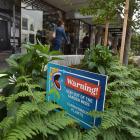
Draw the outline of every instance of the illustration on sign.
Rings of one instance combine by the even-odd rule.
[[[72,117],[78,121],[84,128],[91,128],[94,126],[98,126],[101,122],[100,118],[95,118],[91,117],[88,113],[93,110],[98,111],[103,111],[104,109],[105,97],[105,93],[107,80],[107,76],[98,74],[76,69],[51,63],[48,64],[47,79],[47,97],[46,95],[47,100],[56,102],[58,104]]]

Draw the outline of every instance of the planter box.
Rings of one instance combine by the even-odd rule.
[[[81,61],[84,57],[84,55],[58,55],[60,56],[55,56],[61,58],[64,60],[58,60],[52,61],[55,63],[61,65],[67,66],[76,65],[80,64]]]

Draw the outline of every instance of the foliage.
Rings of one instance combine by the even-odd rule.
[[[88,6],[86,7],[81,8],[80,11],[82,14],[87,15],[93,15],[94,19],[94,23],[105,23],[106,21],[110,21],[115,20],[113,19],[117,17],[116,16],[118,13],[118,8],[123,4],[124,0],[105,0],[107,1],[99,0],[101,1],[95,0],[88,0]]]
[[[68,124],[69,125],[73,124],[73,120],[64,114],[66,113],[62,111],[56,112],[58,111],[53,111],[60,108],[59,106],[53,103],[45,101],[45,92],[42,92],[38,90],[38,85],[30,84],[32,83],[32,79],[27,77],[22,76],[17,79],[16,90],[19,91],[15,94],[13,94],[8,97],[1,96],[0,98],[0,102],[4,102],[6,104],[8,112],[7,115],[0,124],[0,139],[3,140],[20,140],[33,139],[37,135],[42,134],[42,139],[48,137],[48,135],[56,135],[58,131],[65,128]]]
[[[90,50],[88,50],[82,63],[80,68],[83,69],[89,70],[93,72],[97,72],[97,68],[93,67],[88,67],[91,62],[91,61],[96,64],[102,64],[102,66],[104,66],[106,71],[106,75],[108,75],[108,85],[106,99],[105,107],[105,111],[103,112],[91,112],[90,115],[94,117],[101,117],[102,121],[101,126],[97,127],[99,128],[94,127],[93,129],[89,130],[82,131],[74,130],[77,132],[77,136],[83,136],[78,139],[89,140],[139,140],[140,138],[140,110],[139,112],[140,104],[140,84],[139,86],[140,80],[140,69],[133,67],[135,66],[130,66],[126,67],[119,64],[115,57],[111,56],[109,51],[105,48],[101,48],[98,46]],[[71,130],[65,132],[65,134],[61,133],[61,138],[65,137],[65,139],[67,139],[73,137],[73,132],[72,128]],[[109,59],[105,57],[104,52],[105,54],[106,50],[109,55]],[[102,51],[99,53],[100,48]],[[105,60],[103,59],[107,60],[109,61],[103,61]],[[92,59],[95,58],[97,59]]]
[[[102,47],[104,46],[96,45],[98,46],[91,48],[93,49],[88,50],[85,52],[85,56],[83,60],[81,66],[82,64],[82,68],[85,68],[91,71],[104,74],[106,73],[106,68],[109,68],[111,65],[112,56],[111,53],[107,47]]]
[[[100,0],[88,0],[88,5],[83,7],[83,8],[80,9],[80,12],[85,15],[93,15],[94,19],[94,23],[100,24],[104,24],[107,21],[111,22],[115,20],[118,15],[124,15],[125,0],[105,0],[107,1],[102,0],[98,1]],[[132,16],[135,16],[135,18],[133,18],[133,22],[130,20],[128,21],[132,22],[131,25],[133,25],[134,29],[139,29],[139,22],[140,24],[139,18],[140,12],[139,8],[140,10],[140,5],[139,0],[130,0],[130,8],[134,9],[132,10],[133,12]]]
[[[90,130],[83,130],[79,128],[76,126],[72,127],[68,127],[63,131],[59,131],[58,135],[56,135],[54,139],[54,137],[49,137],[50,140],[56,139],[57,140],[78,140],[76,139],[83,140],[135,140],[139,140],[140,138],[140,110],[139,112],[140,104],[140,84],[139,86],[140,80],[140,70],[132,66],[127,67],[120,65],[118,61],[112,55],[112,59],[109,59],[110,63],[108,64],[111,64],[107,66],[105,62],[104,63],[100,62],[104,67],[105,64],[106,75],[108,75],[108,85],[106,99],[105,107],[105,111],[103,112],[90,112],[90,115],[97,118],[101,117],[102,121],[101,126],[97,127],[99,128],[94,127]],[[83,62],[81,66],[81,69],[86,69],[91,71],[96,72],[97,69],[89,69],[87,66],[88,63],[84,65],[89,59],[92,55],[93,51],[87,51]],[[104,56],[104,51],[100,52],[100,57],[97,57],[97,60],[95,59],[92,60],[93,62],[99,60],[97,61],[102,60],[101,57]],[[98,51],[97,52],[97,53],[94,52],[94,56],[99,56]],[[101,47],[97,46],[99,47],[93,49],[97,50]],[[102,48],[102,50],[106,49]],[[110,54],[108,51],[107,52]]]
[[[139,109],[140,105],[138,101],[140,98],[140,88],[139,83],[137,80],[137,76],[140,76],[140,74],[137,69],[133,69],[131,68],[127,68],[118,64],[119,63],[114,63],[107,71],[109,77],[107,93],[107,97],[105,111],[102,115],[102,124],[100,128],[99,128],[102,133],[102,138],[104,139],[108,139],[106,138],[110,137],[110,139],[116,139],[121,140],[121,139],[125,140],[134,139],[140,139],[140,125],[139,116],[140,114]],[[134,77],[133,72],[137,73]]]
[[[56,51],[54,51],[50,52],[50,47],[47,45],[38,44],[34,45],[28,44],[24,46],[26,48],[27,52],[26,54],[15,54],[11,56],[10,57],[7,61],[10,67],[9,71],[8,72],[12,74],[13,76],[13,74],[17,77],[21,75],[32,75],[30,76],[34,78],[32,79],[36,79],[36,77],[44,77],[44,68],[47,63],[53,60],[58,59],[58,58],[51,56],[53,55],[60,54],[60,52]]]
[[[134,34],[133,36],[132,34],[131,47],[131,51],[132,51],[134,55],[140,55],[140,35],[138,34]]]
[[[65,131],[64,132],[60,132],[57,136],[56,140],[62,139],[68,140],[72,139],[73,140],[77,140],[77,136],[79,140],[139,140],[140,138],[140,110],[139,112],[140,104],[140,87],[139,83],[140,83],[139,79],[140,75],[140,70],[131,66],[127,68],[127,67],[122,66],[117,62],[113,64],[115,65],[111,65],[111,67],[107,69],[106,70],[109,77],[108,82],[107,94],[106,96],[105,111],[103,112],[91,112],[90,115],[94,117],[101,117],[102,121],[101,125],[97,129],[95,126],[92,130],[78,131],[80,130],[75,128],[71,128],[65,129]],[[73,138],[73,135],[75,135],[75,138]]]
[[[45,101],[45,94],[39,84],[35,82],[33,74],[26,75],[16,76],[11,76],[10,81],[11,85],[14,85],[14,90],[11,95],[7,97],[3,96],[0,96],[0,103],[4,103],[7,109],[7,115],[0,123],[0,139],[3,140],[39,140],[105,140],[140,140],[140,110],[139,112],[140,104],[140,70],[132,66],[126,67],[120,65],[115,59],[111,54],[107,48],[101,46],[97,46],[91,50],[87,51],[81,67],[86,68],[91,71],[104,73],[104,70],[108,76],[108,85],[106,99],[105,108],[105,112],[90,112],[90,115],[97,118],[101,116],[102,120],[101,126],[97,128],[95,127],[90,130],[85,130],[81,129],[78,125],[74,123],[72,119],[67,116],[64,111],[56,111],[59,110],[63,110],[59,106],[51,102]],[[89,67],[89,63],[94,63],[93,68]],[[102,71],[98,66],[102,67]]]
[[[45,65],[52,60],[56,60],[60,59],[55,56],[61,53],[54,51],[50,52],[49,46],[44,46],[40,43],[37,45],[26,45],[27,53],[25,54],[16,54],[11,56],[7,61],[9,65],[8,71],[4,72],[7,75],[1,75],[1,78],[5,78],[7,83],[3,90],[5,96],[0,96],[0,103],[4,104],[4,108],[6,107],[7,112],[7,116],[0,122],[0,140],[17,140],[34,139],[39,136],[43,140],[47,138],[49,134],[56,135],[59,130],[64,128],[68,125],[73,123],[72,119],[65,115],[65,112],[61,111],[57,112],[56,109],[60,109],[60,107],[53,103],[45,101],[45,92],[42,92],[46,89],[42,87],[41,79],[42,80],[46,81],[45,73],[46,73],[45,69]],[[6,97],[4,97],[8,94],[6,93],[10,94]]]
[[[62,131],[59,132],[57,136],[54,137],[53,135],[53,137],[51,136],[50,135],[49,140],[83,140],[83,135],[80,130],[80,129],[72,127],[68,127]]]
[[[27,52],[28,53],[22,54],[14,54],[10,56],[7,60],[7,62],[9,66],[8,70],[3,73],[7,74],[7,75],[3,77],[1,77],[1,79],[6,81],[5,83],[5,84],[3,83],[4,90],[4,94],[8,94],[8,91],[13,91],[14,93],[14,85],[8,84],[16,80],[16,78],[17,78],[22,75],[26,76],[27,75],[33,78],[34,82],[38,83],[36,84],[40,83],[41,86],[42,84],[42,88],[45,88],[45,83],[44,83],[46,79],[46,72],[45,67],[47,63],[53,60],[56,60],[61,59],[55,56],[56,55],[62,54],[60,52],[56,51],[50,51],[50,47],[46,45],[43,45],[40,43],[35,45],[28,44],[24,46],[26,48]],[[6,82],[8,81],[9,79],[9,82]]]

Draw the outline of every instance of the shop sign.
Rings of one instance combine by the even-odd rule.
[[[47,100],[56,102],[58,104],[67,112],[69,116],[73,117],[75,119],[85,128],[92,128],[93,126],[97,126],[101,123],[101,119],[99,118],[94,118],[89,115],[89,112],[94,110],[97,111],[103,111],[104,109],[105,97],[105,93],[107,80],[107,76],[98,74],[97,73],[93,73],[86,71],[76,69],[51,63],[48,64],[47,79],[47,97],[46,95]]]

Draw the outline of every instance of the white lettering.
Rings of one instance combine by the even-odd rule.
[[[91,95],[96,96],[98,95],[98,88],[96,87],[97,88],[93,88],[89,86],[88,86],[86,82],[83,84],[77,82],[72,79],[68,78],[67,77],[67,81],[68,85],[70,85],[74,87],[79,88],[79,89],[90,93]]]

